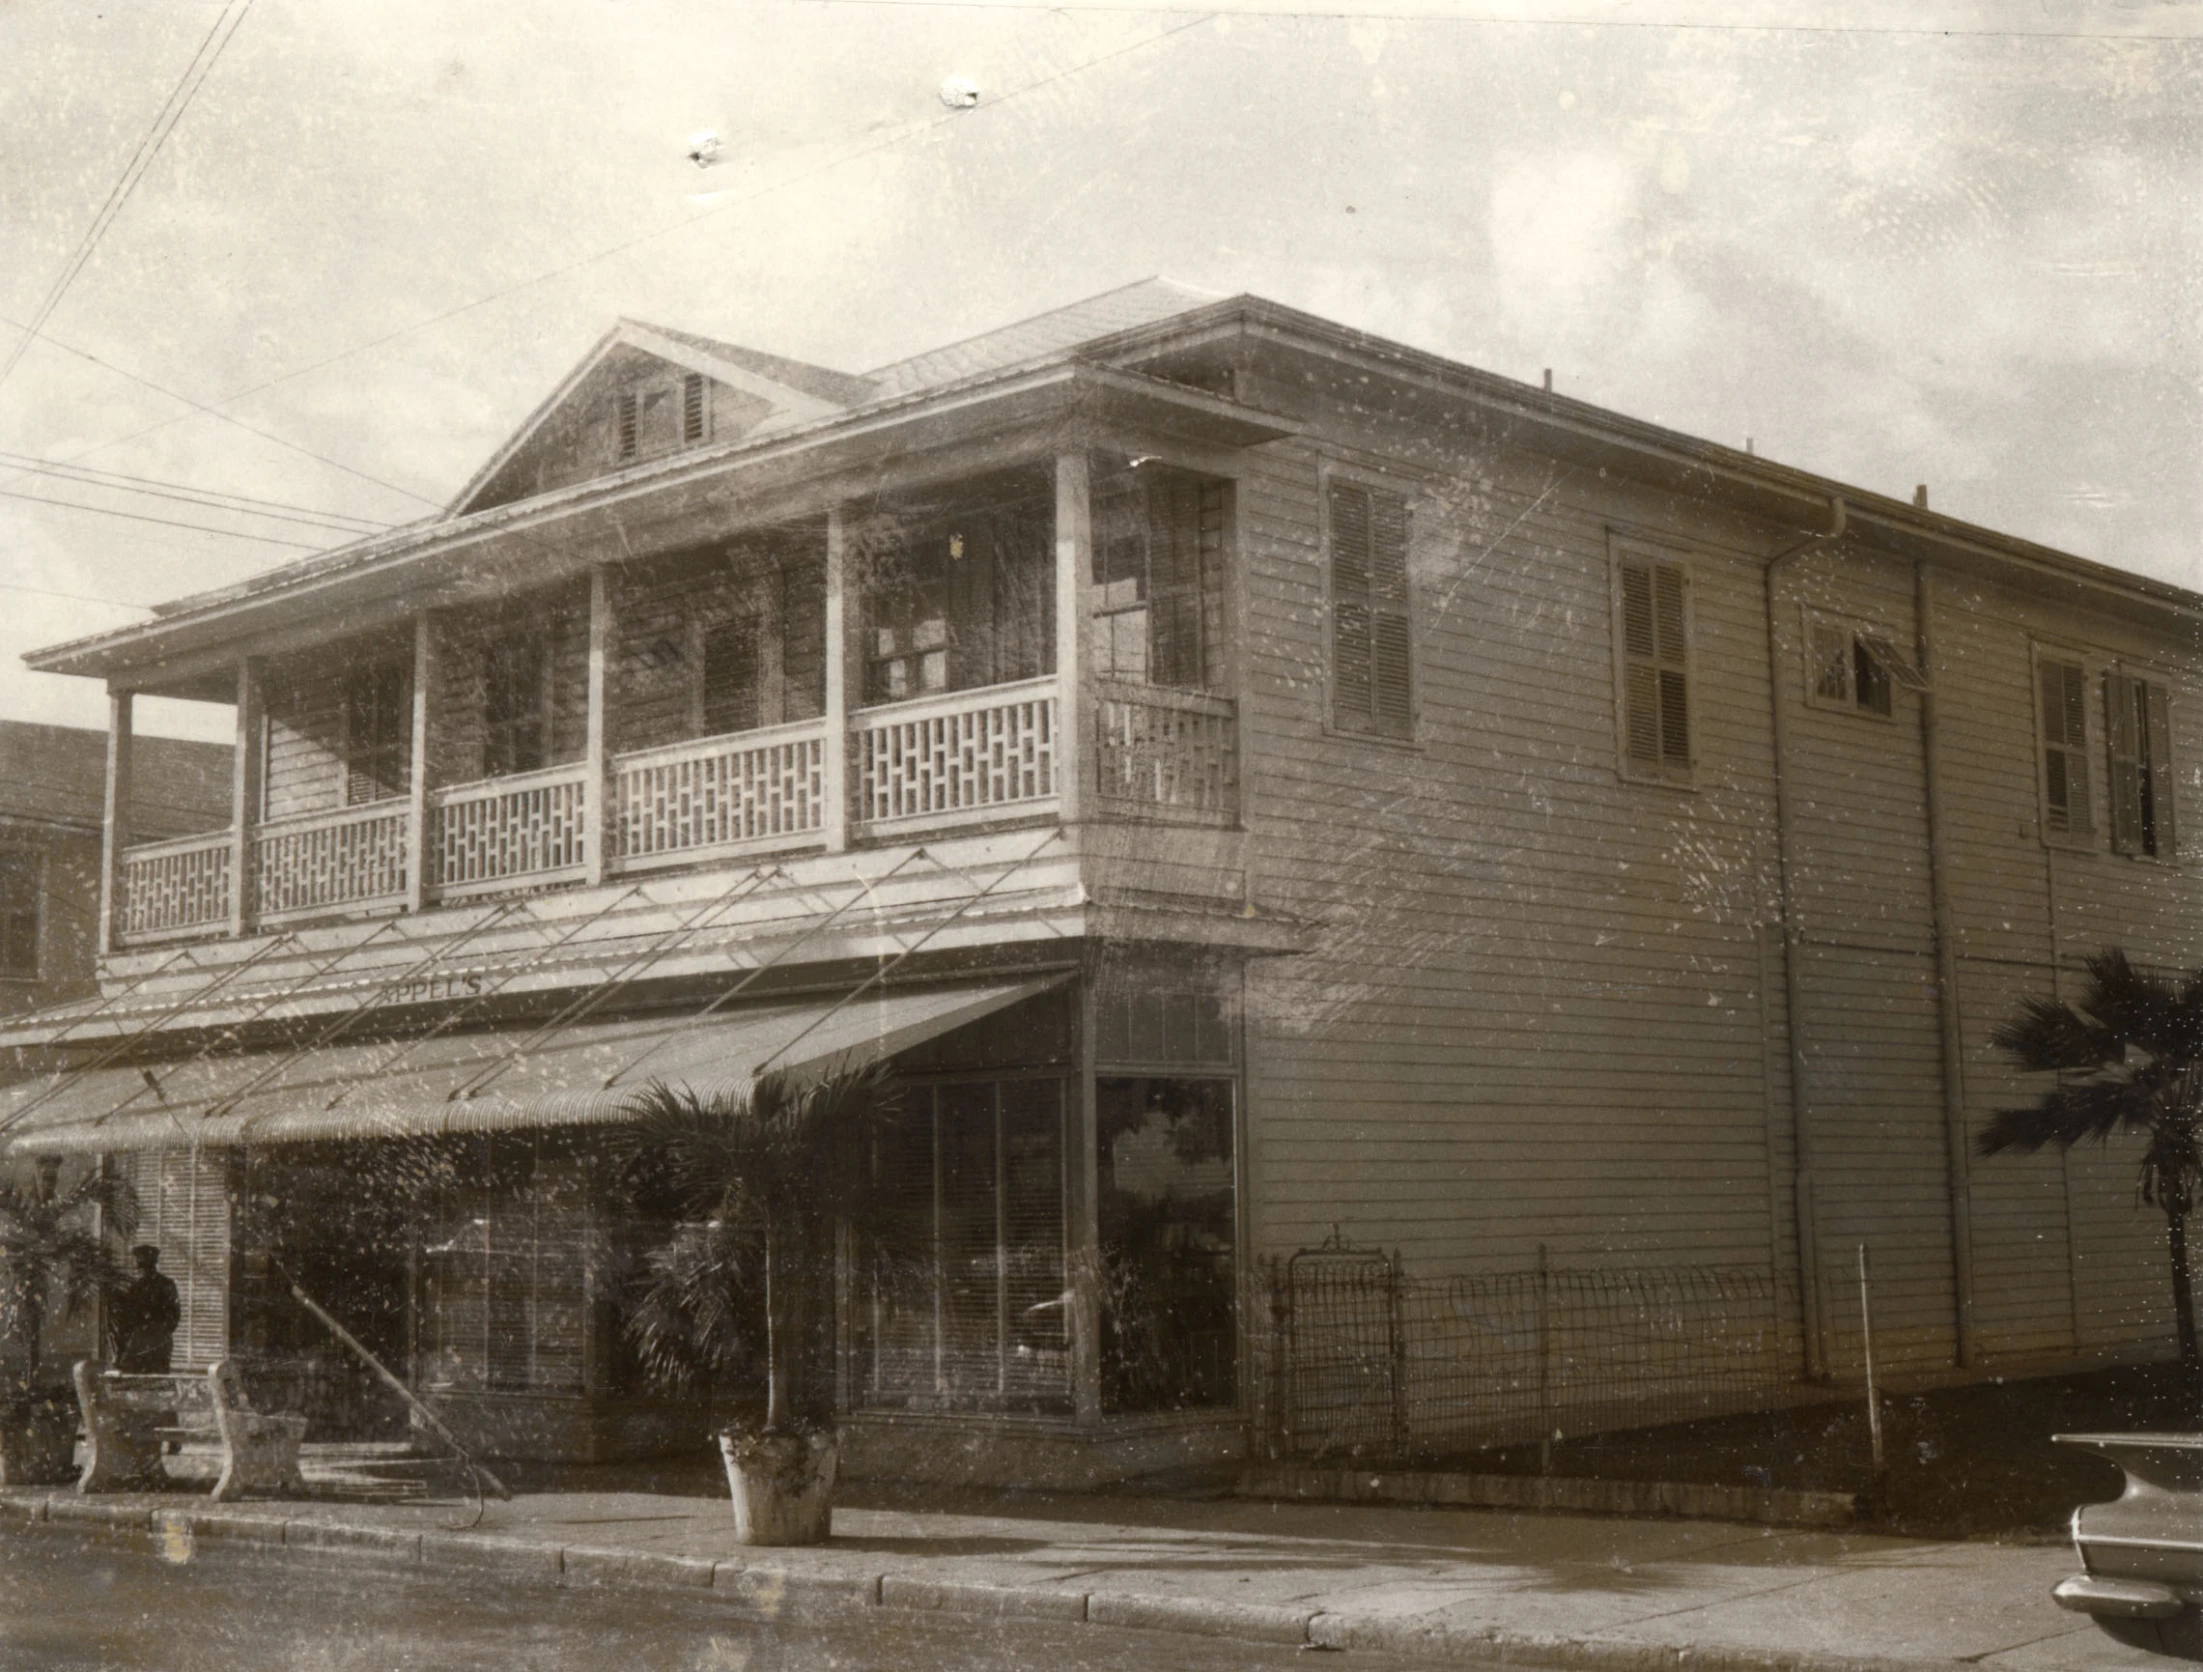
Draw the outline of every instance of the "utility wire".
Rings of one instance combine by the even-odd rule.
[[[526,290],[555,280],[668,235],[685,230],[726,211],[753,202],[931,132],[949,123],[971,120],[968,112],[955,111],[908,125],[894,133],[826,159],[809,168],[693,214],[586,255],[224,397],[214,406],[190,405],[222,417],[216,406],[226,407]],[[1211,11],[1024,84],[982,103],[983,113],[1210,22],[1220,15]],[[181,419],[169,418],[81,451],[78,458],[140,438]]]
[[[357,536],[385,531],[393,525],[283,502],[193,487],[189,484],[96,469],[0,450],[0,463],[20,466],[29,473],[50,476],[79,485],[147,495],[215,509],[292,522]]]
[[[0,582],[1,590],[82,602],[87,602],[141,611],[151,611],[154,606],[100,596],[82,594],[15,583]]]
[[[201,402],[57,338],[46,336],[46,343],[187,407],[326,466],[434,509],[442,509],[442,502],[343,463],[272,432],[257,427],[211,404]],[[45,462],[66,463],[112,446],[117,446],[178,420],[170,417],[144,429],[81,450],[69,460]],[[0,323],[24,330],[20,323],[0,314]],[[0,478],[0,482],[19,481],[24,471]]]
[[[0,497],[212,534],[229,538],[310,551],[327,549],[319,543],[249,533],[217,526],[155,516],[39,494],[29,494],[0,488]]]
[[[165,143],[206,78],[227,47],[253,0],[231,0],[202,42],[89,227],[0,368],[0,385],[5,383],[85,265]]]

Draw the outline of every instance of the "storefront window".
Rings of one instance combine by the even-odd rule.
[[[1102,1273],[1100,1364],[1104,1410],[1123,1412],[1229,1407],[1236,1398],[1233,1082],[1227,1079],[1104,1076],[1097,1081],[1099,1232]]]
[[[1068,1311],[1064,1255],[1062,1083],[1049,1079],[963,1081],[906,1088],[900,1117],[879,1134],[873,1162],[881,1206],[872,1214],[858,1324],[864,1339],[864,1398],[869,1404],[950,1409],[1042,1409],[1069,1403]]]
[[[469,1143],[429,1204],[422,1256],[421,1343],[424,1378],[428,1386],[473,1391],[579,1392],[583,1385],[589,1223],[586,1157],[562,1146],[522,1138]]]

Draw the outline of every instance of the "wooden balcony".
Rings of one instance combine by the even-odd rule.
[[[423,864],[418,903],[454,902],[580,883],[591,878],[590,843],[601,840],[605,876],[695,867],[757,855],[882,845],[983,827],[1044,822],[1063,815],[1060,682],[1050,677],[856,710],[845,743],[846,816],[834,818],[831,736],[823,718],[609,755],[601,791],[583,763],[429,789],[422,803],[423,856],[410,852],[411,802],[401,797],[253,825],[246,845],[245,912],[236,912],[235,833],[227,830],[127,848],[119,869],[118,945],[221,937],[241,918],[253,930],[313,920],[399,911],[414,903],[414,865]],[[1205,693],[1107,683],[1093,688],[1089,816],[1111,823],[1236,824],[1238,746],[1235,704]]]

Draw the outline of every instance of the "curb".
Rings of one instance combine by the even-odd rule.
[[[1242,1471],[1235,1489],[1237,1496],[1295,1501],[1320,1500],[1429,1506],[1543,1510],[1642,1517],[1676,1517],[1825,1530],[1851,1527],[1857,1518],[1854,1494],[1689,1483],[1404,1471],[1394,1472],[1264,1465]]]
[[[1460,1665],[1572,1672],[1963,1672],[1957,1663],[1695,1645],[1674,1645],[1451,1628],[1414,1619],[1370,1618],[1211,1598],[1075,1591],[1044,1585],[1002,1585],[866,1572],[827,1573],[612,1547],[552,1544],[499,1534],[405,1529],[201,1506],[186,1508],[88,1500],[70,1494],[33,1498],[0,1496],[14,1530],[48,1529],[94,1537],[122,1530],[171,1561],[187,1560],[202,1542],[372,1564],[387,1571],[392,1563],[551,1587],[711,1595],[740,1618],[797,1624],[807,1615],[846,1615],[871,1610],[1071,1623],[1317,1649],[1364,1649]]]

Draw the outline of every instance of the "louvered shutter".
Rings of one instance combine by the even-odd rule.
[[[2107,751],[2109,770],[2110,836],[2113,850],[2127,855],[2148,851],[2144,804],[2144,726],[2140,718],[2141,682],[2115,672],[2104,675]]]
[[[2085,741],[2085,672],[2079,664],[2045,658],[2038,663],[2038,688],[2043,757],[2045,823],[2049,832],[2078,837],[2092,833],[2092,820]]]
[[[2144,700],[2142,715],[2147,760],[2145,783],[2149,796],[2151,851],[2158,858],[2172,860],[2178,853],[2175,826],[2175,793],[2168,690],[2162,683],[2150,682],[2143,684]]]
[[[1412,729],[1413,701],[1412,641],[1408,592],[1409,513],[1403,498],[1338,482],[1329,489],[1334,721],[1340,728],[1407,736]]]
[[[617,458],[623,462],[638,457],[640,433],[640,408],[638,394],[633,391],[624,391],[617,395],[615,417],[615,446]]]
[[[1682,570],[1676,565],[1626,557],[1619,565],[1625,755],[1631,767],[1641,772],[1673,774],[1686,772],[1692,762],[1685,582]]]
[[[1062,1178],[1063,1128],[1060,1081],[1005,1082],[1002,1087],[1002,1167],[1000,1220],[1002,1228],[1006,1334],[1003,1350],[1005,1396],[1022,1401],[1058,1400],[1069,1392],[1069,1337]]]
[[[699,443],[706,438],[708,413],[705,378],[696,374],[689,374],[684,378],[682,390],[681,431],[683,444]]]

